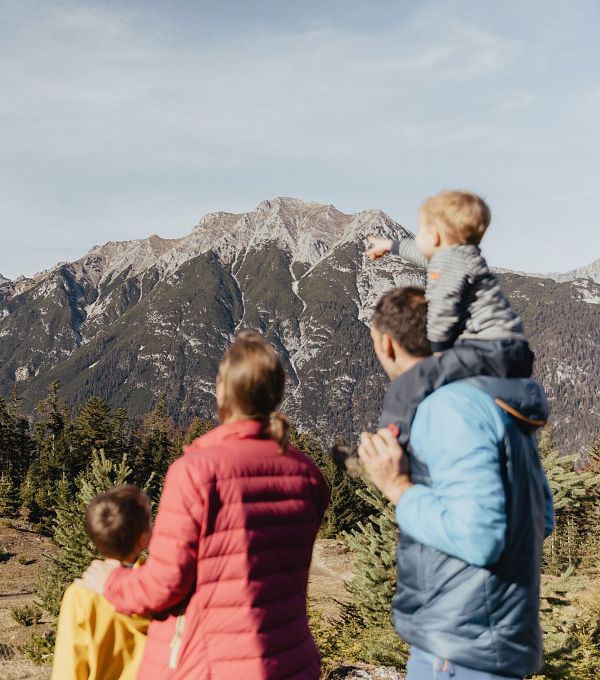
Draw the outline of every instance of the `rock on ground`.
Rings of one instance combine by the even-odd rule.
[[[355,666],[344,666],[333,670],[326,676],[326,680],[405,680],[406,676],[404,672],[392,667]]]

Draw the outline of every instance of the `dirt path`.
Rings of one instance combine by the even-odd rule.
[[[46,667],[38,666],[28,663],[20,661],[0,662],[0,680],[49,680],[51,672],[50,668]]]
[[[351,555],[343,543],[339,541],[328,539],[317,540],[314,551],[309,580],[309,604],[313,607],[328,615],[335,615],[339,608],[339,604],[347,599],[345,584],[352,576],[352,560]]]
[[[33,631],[41,632],[45,629],[43,624],[33,627],[23,627],[13,619],[12,610],[33,603],[35,599],[34,586],[44,564],[44,554],[51,550],[51,545],[49,540],[31,531],[25,523],[18,520],[11,520],[8,526],[0,525],[0,680],[33,680],[49,678],[49,669],[30,664],[20,657],[19,647],[24,643]]]

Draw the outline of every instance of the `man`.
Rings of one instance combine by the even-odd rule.
[[[539,618],[539,595],[542,542],[553,529],[553,503],[532,432],[547,420],[547,404],[541,387],[531,380],[475,377],[442,386],[420,403],[415,415],[406,452],[400,448],[392,425],[373,435],[362,433],[359,454],[369,478],[395,506],[400,535],[397,554],[398,582],[392,608],[396,632],[411,645],[407,680],[484,680],[518,678],[538,671],[542,664],[542,645]],[[403,288],[389,291],[378,301],[370,330],[376,355],[392,382],[386,395],[381,425],[393,423],[394,404],[403,400],[403,385],[411,384],[420,361],[431,352],[426,337],[426,301],[421,288]]]

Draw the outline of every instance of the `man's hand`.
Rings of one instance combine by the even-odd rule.
[[[122,565],[118,560],[110,559],[105,560],[94,560],[85,571],[81,578],[74,580],[76,584],[94,591],[102,595],[104,591],[105,584],[113,570],[118,568]]]
[[[375,435],[365,432],[361,434],[361,441],[358,451],[359,456],[364,466],[367,476],[380,491],[396,506],[402,495],[413,486],[406,468],[406,460],[405,455],[396,438],[388,428],[379,430]]]
[[[370,259],[375,260],[382,257],[391,251],[392,245],[392,239],[383,239],[370,235],[366,237],[371,247],[366,254]]]

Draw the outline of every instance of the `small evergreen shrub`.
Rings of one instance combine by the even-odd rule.
[[[56,630],[51,630],[43,634],[33,633],[24,644],[19,649],[24,656],[36,664],[51,664],[53,660],[53,652],[56,639]]]
[[[42,610],[37,605],[26,605],[22,607],[12,609],[11,613],[14,620],[19,624],[26,627],[39,624],[43,616]]]
[[[0,548],[0,563],[5,563],[9,561],[13,556],[14,558],[14,553],[12,553],[3,548]]]

